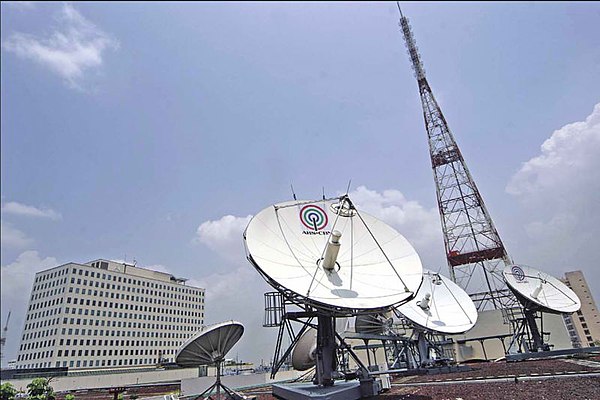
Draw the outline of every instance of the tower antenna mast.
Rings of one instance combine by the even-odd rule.
[[[501,274],[504,267],[512,262],[501,240],[474,180],[469,171],[459,148],[449,128],[441,109],[434,96],[428,82],[415,39],[408,20],[402,13],[399,2],[397,2],[400,18],[400,25],[407,50],[418,85],[427,135],[445,247],[446,255],[451,277],[455,282],[471,295],[479,310],[494,308],[502,309],[514,304],[515,300],[507,289]]]

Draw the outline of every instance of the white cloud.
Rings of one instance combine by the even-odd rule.
[[[558,223],[574,228],[580,223],[595,217],[597,205],[600,204],[600,136],[600,104],[597,104],[585,121],[568,124],[553,133],[541,146],[541,154],[526,161],[510,180],[506,188],[507,192],[517,197],[524,205],[532,210],[534,216],[542,219],[536,220],[532,232],[540,232],[534,228],[543,224],[556,227]]]
[[[506,188],[507,192],[527,201],[540,196],[551,195],[547,200],[553,202],[571,202],[578,194],[570,192],[574,189],[582,189],[586,191],[600,187],[598,172],[592,171],[600,165],[600,113],[600,103],[594,107],[593,113],[582,122],[577,122],[566,125],[553,133],[541,146],[541,154],[525,162],[518,171],[514,174]],[[559,197],[557,193],[563,195]]]
[[[1,221],[0,226],[0,241],[2,246],[13,248],[23,248],[28,246],[32,244],[34,241],[21,231],[15,228],[8,222]]]
[[[17,259],[13,262],[0,268],[2,322],[6,321],[7,311],[12,311],[7,338],[6,348],[7,354],[3,361],[6,362],[11,359],[15,358],[23,325],[23,319],[25,315],[34,278],[36,272],[57,266],[58,264],[56,259],[52,257],[48,257],[44,258],[40,257],[37,251],[29,250],[19,255]]]
[[[244,253],[243,232],[252,217],[252,214],[245,217],[238,217],[231,215],[227,215],[217,220],[203,222],[197,229],[196,235],[193,240],[196,243],[201,243],[213,250],[229,259],[245,259]]]
[[[189,284],[207,289],[207,296],[215,305],[229,299],[234,301],[239,301],[239,295],[244,289],[248,287],[248,283],[252,281],[258,276],[248,262],[246,265],[234,268],[232,268],[228,271],[213,274],[197,279],[190,279]]]
[[[36,250],[27,250],[19,255],[13,263],[1,267],[1,273],[2,301],[3,305],[7,303],[19,304],[20,303],[27,303],[27,299],[30,292],[35,272],[45,269],[54,267],[58,265],[56,259],[52,257],[41,258]]]
[[[15,32],[6,40],[2,44],[3,49],[13,53],[22,58],[31,60],[48,68],[62,77],[70,87],[82,89],[81,85],[86,71],[99,68],[103,62],[103,54],[105,50],[118,48],[118,42],[80,14],[72,5],[64,3],[58,17],[58,27],[51,32],[47,37],[37,37],[33,35]]]
[[[49,208],[39,208],[32,206],[26,205],[16,202],[9,202],[1,205],[1,212],[4,214],[9,214],[33,217],[48,218],[54,220],[58,220],[62,218],[61,214]]]
[[[559,275],[570,269],[582,269],[588,276],[588,282],[597,281],[600,277],[595,266],[597,262],[594,252],[598,242],[600,219],[598,208],[600,201],[600,131],[600,102],[585,120],[568,124],[557,130],[541,145],[540,153],[524,163],[509,181],[506,191],[518,199],[522,207],[515,212],[524,212],[519,221],[526,236],[525,245],[521,245],[517,250],[534,263]]]

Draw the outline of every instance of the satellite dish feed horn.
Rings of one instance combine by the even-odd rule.
[[[543,287],[543,281],[540,281],[539,287],[538,285],[534,290],[531,295],[533,298],[538,299],[538,297]]]
[[[342,234],[338,231],[334,230],[331,235],[331,237],[327,244],[324,257],[320,265],[326,270],[330,272],[333,270],[336,264],[337,258],[340,248],[340,244],[339,240]]]
[[[425,310],[429,310],[430,306],[431,293],[426,293],[423,299],[419,302],[417,304],[421,309]]]

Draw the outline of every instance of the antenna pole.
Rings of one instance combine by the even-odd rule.
[[[291,190],[293,197],[293,199],[297,201],[296,195],[294,191],[293,185],[291,184],[290,183]]]

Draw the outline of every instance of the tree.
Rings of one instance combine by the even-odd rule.
[[[75,400],[75,396],[72,394],[68,394],[65,396],[65,400]]]
[[[55,400],[55,394],[53,388],[49,384],[51,379],[41,378],[34,378],[31,383],[27,385],[28,391],[28,400]]]
[[[6,382],[0,385],[0,399],[3,400],[12,400],[14,399],[16,394],[17,394],[17,390],[8,382]]]

